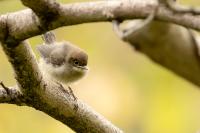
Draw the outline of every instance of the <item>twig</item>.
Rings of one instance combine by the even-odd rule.
[[[0,81],[0,84],[5,90],[8,95],[10,94],[9,88],[4,85],[2,81]]]
[[[157,12],[159,6],[159,2],[157,0],[157,4],[155,8],[151,14],[143,21],[142,22],[137,24],[138,25],[132,25],[131,28],[130,26],[128,30],[121,30],[120,27],[120,22],[116,20],[113,20],[113,29],[118,36],[123,40],[126,41],[127,38],[129,38],[129,36],[133,36],[137,34],[139,33],[137,32],[140,32],[142,28],[143,28],[151,22],[152,22],[152,21],[154,18]]]

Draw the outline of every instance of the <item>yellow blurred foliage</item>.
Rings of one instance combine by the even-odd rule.
[[[88,75],[77,84],[73,85],[74,91],[77,96],[84,101],[101,114],[128,133],[196,133],[200,128],[200,90],[186,81],[175,75],[164,68],[152,62],[145,56],[137,52],[126,43],[123,42],[113,33],[111,23],[91,23],[65,27],[54,30],[59,40],[67,40],[77,45],[85,50],[89,55],[89,63],[90,71]],[[41,112],[29,107],[20,107],[13,105],[0,104],[0,133],[72,133],[73,131],[60,122]],[[1,48],[0,50],[0,79],[7,85],[14,85],[15,83],[12,69],[6,58]],[[0,13],[2,14],[19,10],[25,8],[20,2],[19,0],[4,0],[0,2]],[[38,55],[35,46],[42,43],[40,36],[38,36],[30,39],[31,46],[38,57]],[[196,0],[191,1],[181,1],[181,3],[192,4],[198,5],[200,2]],[[81,0],[60,0],[60,2],[77,2]]]

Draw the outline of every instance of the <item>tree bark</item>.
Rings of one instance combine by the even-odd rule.
[[[199,50],[200,40],[199,36],[190,30],[186,28],[173,24],[163,22],[155,21],[150,23],[146,26],[142,28],[139,32],[133,35],[130,35],[125,41],[127,42],[135,48],[138,52],[140,52],[144,54],[152,60],[157,63],[172,71],[182,77],[193,83],[198,86],[200,86],[200,77],[199,79],[200,71],[200,57]],[[129,29],[129,27],[125,28]]]
[[[154,9],[157,3],[153,0],[143,0],[103,1],[80,3],[63,5],[50,0],[20,0],[32,10],[28,9],[3,15],[0,16],[0,39],[3,49],[7,56],[15,72],[15,76],[17,81],[17,87],[6,87],[2,84],[3,88],[0,89],[0,103],[9,103],[29,106],[44,112],[67,125],[77,132],[112,133],[123,132],[112,124],[102,116],[94,111],[79,99],[74,99],[70,91],[62,86],[60,83],[53,82],[43,76],[41,73],[33,53],[27,42],[23,41],[25,39],[38,35],[50,30],[63,26],[92,22],[109,21],[117,19],[121,21],[129,19],[142,18],[146,18]],[[126,41],[135,47],[139,51],[145,54],[158,63],[164,66],[193,83],[200,86],[200,81],[199,77],[200,71],[199,55],[198,46],[199,46],[198,37],[194,36],[188,29],[173,24],[161,22],[152,22],[141,30],[138,34],[129,37]],[[198,30],[200,30],[200,16],[189,13],[177,13],[164,5],[160,5],[156,14],[155,15],[155,19],[161,21],[170,22]]]
[[[40,19],[36,14],[40,14],[44,11],[40,10],[35,14],[33,11],[36,11],[36,7],[42,7],[42,2],[34,1],[29,1],[32,3],[36,3],[35,6],[29,6],[28,2],[24,0],[25,4],[34,10],[28,9],[12,13],[5,14],[0,16],[0,40],[6,43],[18,44],[17,42],[21,41],[26,39],[43,33],[49,30],[52,30],[62,26],[65,26],[79,24],[92,22],[109,21],[116,19],[121,20],[133,19],[140,18],[144,18],[148,16],[154,9],[157,3],[153,0],[133,0],[105,1],[101,1],[69,4],[63,5],[65,4],[58,4],[60,5],[55,7],[53,6],[48,6],[48,11],[52,8],[57,11],[50,12],[50,16],[48,14],[49,12],[45,12],[46,15],[39,15]],[[160,5],[157,13],[156,14],[155,19],[162,21],[174,23],[194,29],[200,30],[200,18],[198,15],[194,15],[189,13],[177,13],[166,7],[167,6]],[[54,3],[50,2],[44,1],[43,3]]]
[[[36,60],[32,51],[30,47],[27,42],[23,42],[23,43],[15,47],[10,48],[3,44],[3,49],[7,56],[12,66],[15,71],[17,83],[23,95],[22,99],[18,102],[23,101],[23,103],[19,103],[28,106],[33,107],[38,110],[42,111],[56,119],[62,122],[68,126],[73,130],[77,132],[90,133],[118,133],[123,132],[116,127],[107,120],[102,116],[93,110],[87,105],[79,99],[75,99],[69,90],[69,89],[63,87],[62,84],[55,82],[44,77],[41,73],[38,67]],[[7,101],[4,98],[1,102]],[[12,89],[7,89],[10,91]],[[17,97],[17,95],[14,96]]]

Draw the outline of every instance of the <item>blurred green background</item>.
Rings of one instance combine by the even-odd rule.
[[[198,88],[160,66],[153,63],[146,57],[135,51],[128,44],[123,42],[113,33],[111,23],[92,23],[88,24],[84,24],[59,28],[55,30],[58,40],[67,40],[77,45],[86,51],[89,56],[89,64],[90,70],[87,76],[77,84],[73,86],[75,94],[93,108],[126,132],[129,133],[197,133],[200,129],[200,90]],[[73,131],[60,122],[41,112],[29,107],[19,107],[14,105],[0,104],[0,133],[73,133]],[[1,48],[0,51],[0,78],[7,86],[11,86],[15,84],[15,81],[13,77],[13,72]],[[0,0],[0,13],[2,14],[19,10],[25,8],[20,2],[20,0]],[[30,39],[31,45],[38,58],[38,54],[35,48],[35,46],[42,43],[41,37],[39,36]],[[190,5],[199,5],[200,1],[196,0],[181,1],[182,3]],[[78,2],[81,0],[61,0],[62,3]]]

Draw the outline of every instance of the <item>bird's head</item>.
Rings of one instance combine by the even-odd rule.
[[[71,52],[68,58],[68,62],[72,68],[74,70],[78,72],[86,72],[88,69],[87,65],[88,61],[88,57],[86,53],[84,51],[80,50],[73,50],[75,51]]]

